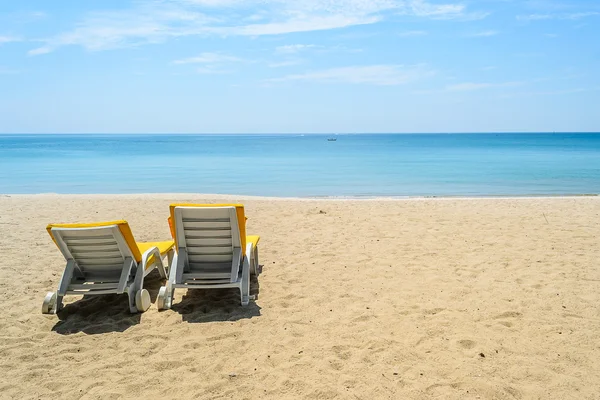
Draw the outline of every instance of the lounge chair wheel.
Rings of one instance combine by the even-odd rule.
[[[55,313],[55,307],[57,299],[57,294],[54,292],[48,292],[46,296],[45,297],[42,308],[42,313],[45,314],[51,314]]]
[[[142,289],[136,292],[135,299],[136,307],[139,312],[145,312],[150,307],[151,303],[151,299],[149,293],[146,289]]]
[[[170,308],[171,306],[171,295],[169,294],[166,286],[162,286],[159,290],[159,292],[157,298],[157,306],[159,310],[166,310]]]

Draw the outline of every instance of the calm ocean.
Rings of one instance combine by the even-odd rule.
[[[48,193],[209,193],[291,197],[348,196],[467,196],[600,194],[600,133],[586,134],[455,134],[303,135],[0,135],[0,194]],[[328,141],[327,137],[335,137],[338,141]]]

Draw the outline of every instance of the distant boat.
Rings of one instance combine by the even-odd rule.
[[[337,141],[337,138],[328,138],[327,141]]]

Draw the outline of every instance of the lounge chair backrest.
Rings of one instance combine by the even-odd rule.
[[[175,226],[175,208],[182,208],[182,207],[195,209],[204,208],[212,209],[225,207],[230,208],[234,206],[237,218],[237,225],[239,233],[240,237],[242,252],[245,256],[246,244],[246,220],[244,208],[243,204],[204,204],[182,203],[170,204],[170,219],[169,223],[173,239],[177,240],[177,232]]]
[[[134,262],[138,262],[141,257],[136,244],[133,248],[128,241],[134,241],[128,226],[123,226],[123,221],[116,221],[112,223],[92,224],[77,224],[49,225],[47,229],[67,261],[73,260],[75,264],[75,274],[87,280],[94,280],[119,281],[123,272],[125,263],[130,265]]]
[[[235,206],[211,207],[199,206],[174,206],[174,213],[176,245],[179,256],[184,258],[184,263],[189,271],[203,274],[210,279],[229,278],[233,283],[237,280],[243,253],[242,240],[238,223],[238,214]]]

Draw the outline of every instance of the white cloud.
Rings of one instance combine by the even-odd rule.
[[[280,46],[276,48],[276,52],[284,54],[294,54],[305,50],[314,48],[319,47],[319,46],[312,44],[296,44],[292,45],[288,45]]]
[[[197,67],[196,72],[200,74],[210,75],[221,74],[227,74],[233,72],[228,70],[220,69],[214,66],[206,66],[208,67],[204,67],[198,68]]]
[[[268,63],[270,64],[267,65],[271,68],[277,68],[293,66],[297,65],[302,63],[302,60],[284,60],[286,61]]]
[[[539,14],[517,15],[516,19],[524,21],[531,21],[550,20],[554,19],[563,20],[577,20],[589,17],[600,16],[600,12],[592,12],[563,13],[557,14]]]
[[[30,51],[30,55],[49,53],[61,47],[71,45],[80,46],[90,51],[96,51],[163,42],[173,37],[218,35],[223,36],[260,36],[334,29],[360,25],[377,23],[392,14],[401,14],[424,18],[443,19],[474,19],[483,17],[488,14],[469,13],[463,4],[436,4],[423,0],[218,0],[137,0],[132,8],[89,13],[71,30],[46,39],[44,45]]]
[[[335,68],[309,72],[302,74],[296,74],[268,80],[267,82],[303,81],[308,82],[327,83],[368,84],[380,86],[389,86],[406,84],[435,74],[435,72],[422,65],[411,66],[395,65],[374,65],[370,66],[354,66]]]
[[[490,14],[486,12],[467,12],[466,6],[460,3],[448,4],[436,4],[423,0],[412,0],[405,3],[405,4],[403,13],[423,17],[427,17],[435,19],[457,19],[470,20],[483,19]]]
[[[489,30],[485,31],[479,32],[469,35],[471,37],[488,37],[495,36],[499,34],[499,32],[494,30]]]
[[[409,31],[401,32],[398,34],[398,36],[403,37],[408,37],[423,36],[429,34],[425,31],[419,30],[411,30],[413,31]]]
[[[21,40],[21,39],[17,37],[11,36],[0,36],[0,45],[7,43],[16,42],[22,41]]]
[[[207,52],[199,54],[199,56],[182,59],[173,61],[174,64],[216,64],[234,62],[238,62],[245,61],[240,58],[219,53],[214,53]]]
[[[523,82],[515,82],[493,83],[479,83],[468,82],[464,83],[456,84],[446,86],[445,91],[474,91],[491,88],[507,87],[518,86],[523,84]]]

